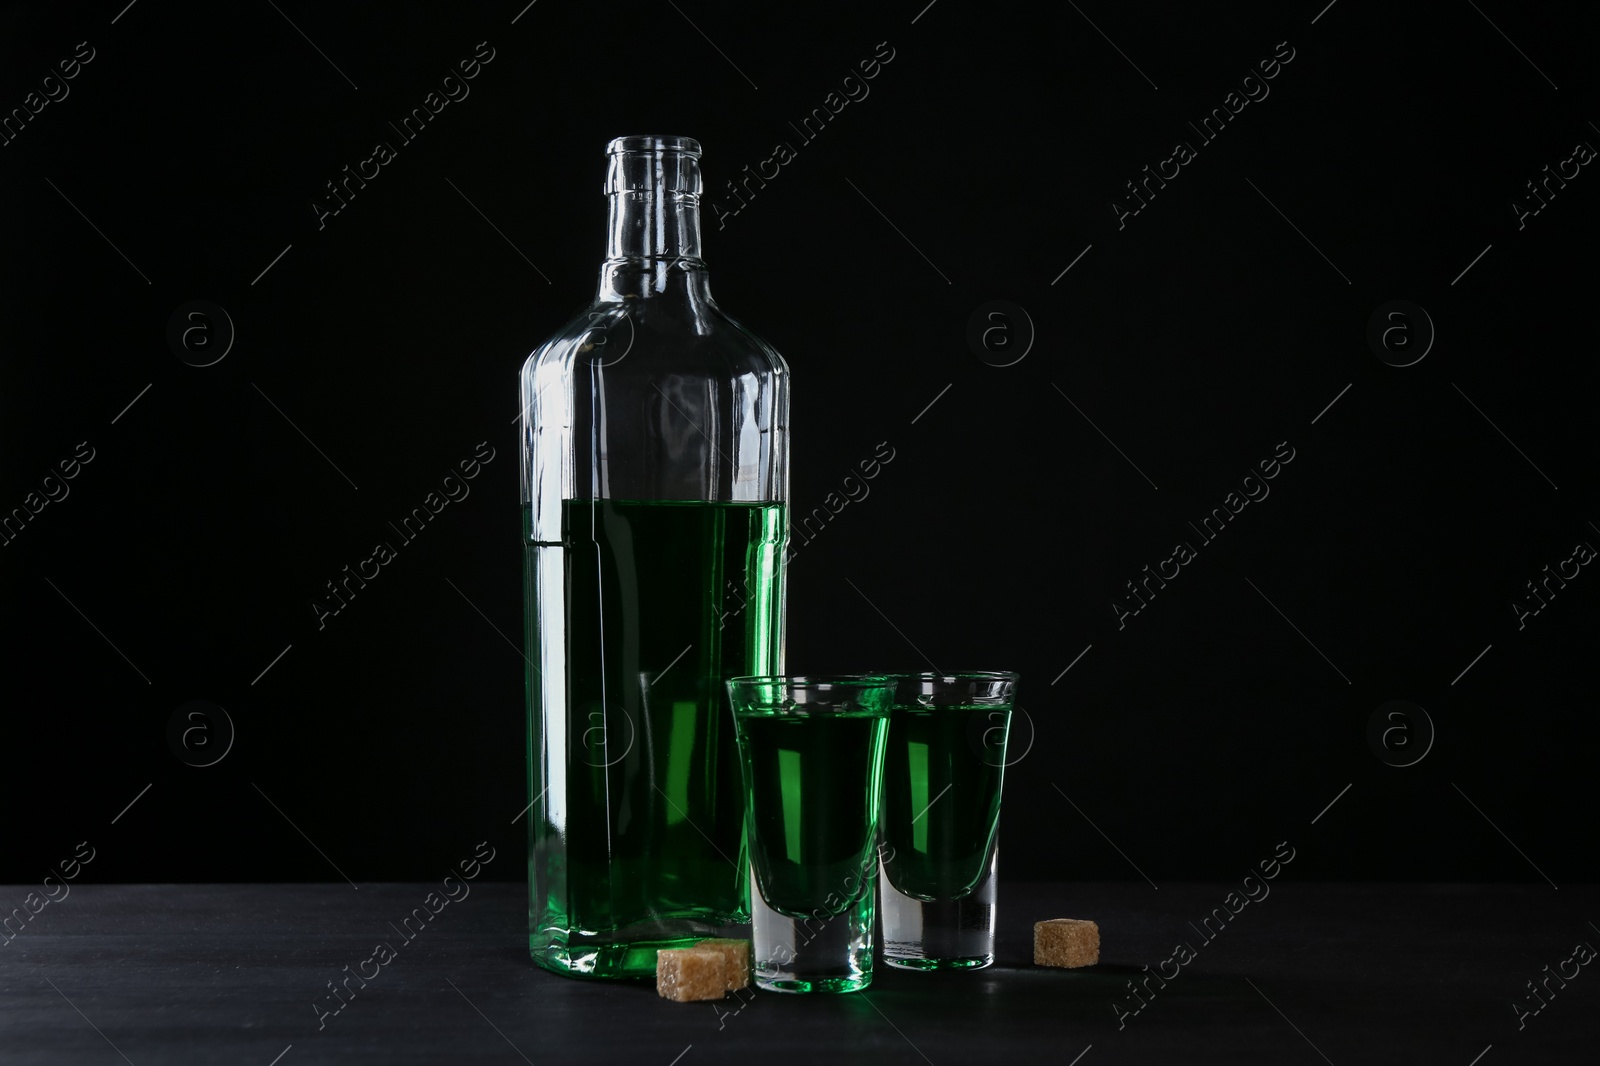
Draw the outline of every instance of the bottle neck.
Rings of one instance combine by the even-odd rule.
[[[599,299],[610,301],[680,294],[693,300],[710,299],[707,267],[701,258],[700,203],[701,182],[697,154],[662,148],[616,152],[610,155],[606,187],[609,210],[607,250],[600,274]]]

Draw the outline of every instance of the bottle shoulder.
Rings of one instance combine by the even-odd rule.
[[[614,373],[701,373],[719,376],[756,374],[786,379],[788,364],[772,345],[707,297],[690,302],[657,298],[593,301],[529,354],[522,367],[523,373],[569,373],[578,368],[590,367]]]
[[[772,345],[740,321],[717,307],[717,312],[726,325],[726,329],[738,335],[752,350],[758,350],[765,355],[770,362],[774,373],[786,377],[789,372],[786,360]]]

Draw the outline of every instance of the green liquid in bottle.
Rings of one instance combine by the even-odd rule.
[[[751,712],[738,714],[748,811],[750,859],[760,893],[770,908],[795,919],[834,917],[861,900],[862,883],[872,884],[876,865],[874,845],[878,810],[880,760],[887,718],[880,712],[805,715]]]
[[[884,871],[891,885],[903,894],[925,901],[954,901],[971,893],[984,876],[996,834],[1002,786],[1005,738],[1012,710],[991,704],[983,706],[894,706],[891,711],[884,769],[883,824],[885,842]]]
[[[525,543],[528,686],[530,949],[536,963],[559,972],[596,977],[650,976],[656,950],[718,933],[748,917],[736,735],[724,685],[728,677],[780,670],[782,601],[781,570],[787,530],[783,504],[741,502],[570,500],[563,503],[563,543]]]

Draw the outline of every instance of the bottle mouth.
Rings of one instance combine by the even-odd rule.
[[[625,197],[635,201],[667,201],[696,206],[702,187],[699,142],[689,137],[670,135],[635,135],[615,138],[607,146],[607,173],[603,188],[606,195]]]
[[[629,135],[615,138],[608,143],[605,151],[608,156],[630,153],[678,152],[698,157],[703,153],[699,141],[689,137],[676,135]]]

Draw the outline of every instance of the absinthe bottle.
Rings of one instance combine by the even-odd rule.
[[[521,483],[524,544],[530,951],[538,965],[576,977],[650,976],[658,949],[724,933],[749,918],[741,784],[733,720],[723,684],[731,676],[782,673],[784,655],[788,370],[778,353],[722,311],[712,298],[700,243],[700,146],[685,136],[631,136],[607,145],[608,244],[595,303],[529,356],[521,372]]]

